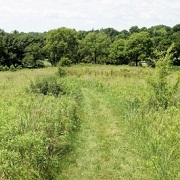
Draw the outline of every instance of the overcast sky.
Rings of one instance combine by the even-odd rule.
[[[77,30],[91,30],[92,28],[97,29],[103,28],[112,27],[120,31],[124,29],[128,30],[132,26],[136,25],[139,27],[150,27],[154,25],[162,24],[167,25],[172,27],[173,26],[180,23],[180,0],[0,0],[0,29],[4,29],[7,33],[16,30],[26,32],[42,32],[61,27],[65,27],[74,28]]]

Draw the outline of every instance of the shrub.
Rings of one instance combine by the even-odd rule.
[[[58,76],[62,77],[66,76],[66,72],[64,68],[62,67],[58,67],[58,73],[57,71]]]
[[[168,49],[166,54],[165,57],[162,58],[155,62],[156,66],[156,70],[154,75],[153,75],[148,78],[148,82],[153,90],[154,91],[153,98],[151,96],[151,98],[150,102],[154,104],[152,105],[157,108],[156,109],[162,108],[167,109],[167,108],[172,100],[173,99],[173,95],[175,95],[177,89],[180,81],[178,76],[178,78],[177,80],[173,85],[171,82],[168,77],[171,73],[172,56],[171,52],[174,46],[173,43]]]
[[[44,62],[45,61],[39,60],[36,61],[36,66],[39,68],[44,68],[45,67]]]
[[[17,70],[21,70],[22,68],[22,66],[20,65],[16,67]]]
[[[46,95],[53,95],[57,97],[60,93],[64,94],[64,90],[63,89],[61,86],[62,85],[58,83],[56,78],[52,76],[48,77],[45,77],[38,79],[34,82],[31,82],[30,87],[31,91],[35,93],[40,93]]]
[[[4,66],[0,65],[0,71],[3,71],[3,67]]]
[[[7,65],[3,67],[3,71],[8,71],[9,69],[9,67]]]
[[[58,65],[58,67],[63,66],[61,67],[67,66],[71,66],[72,62],[69,58],[66,57],[62,57],[59,62]]]
[[[9,71],[13,71],[12,72],[16,71],[16,67],[15,69],[14,65],[11,65],[9,69]]]
[[[135,62],[132,61],[127,64],[130,66],[136,66]]]
[[[44,66],[47,67],[52,67],[52,64],[47,60],[44,61]]]
[[[26,53],[24,58],[22,60],[23,67],[28,68],[32,68],[36,65],[35,60],[33,55],[29,53]]]

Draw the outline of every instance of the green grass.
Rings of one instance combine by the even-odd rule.
[[[179,110],[180,108],[179,103],[179,87],[171,100],[172,102],[166,110],[162,109],[157,110],[151,105],[153,93],[152,89],[147,83],[147,76],[155,70],[151,69],[108,66],[77,66],[67,69],[68,74],[77,78],[84,82],[84,94],[84,107],[82,110],[82,126],[75,144],[76,149],[73,154],[69,157],[70,161],[61,178],[68,179],[179,179],[180,175],[178,170],[180,167],[179,148],[180,144],[179,133],[180,124],[179,121],[180,117]],[[179,74],[179,72],[175,72],[169,77],[172,82]],[[112,135],[107,133],[112,131]]]
[[[1,107],[0,114],[0,123],[1,149],[0,179],[68,179],[76,180],[99,179],[156,179],[180,179],[180,158],[179,154],[180,150],[180,110],[180,87],[174,93],[166,110],[162,108],[157,109],[153,107],[152,98],[154,92],[147,82],[147,78],[150,74],[154,73],[154,69],[123,66],[88,65],[79,65],[65,68],[66,76],[62,77],[55,76],[57,69],[53,68],[30,70],[25,70],[14,72],[0,72],[0,90],[1,96],[0,103]],[[35,82],[40,77],[46,78],[48,76],[52,76],[56,78],[66,93],[57,97],[50,95],[44,95],[31,92],[29,88],[31,81]],[[53,151],[50,165],[40,163],[40,167],[37,162],[38,157],[43,157],[47,152],[47,148],[53,144]],[[168,78],[172,82],[180,75],[177,69]],[[25,157],[20,156],[19,149],[23,150]],[[33,144],[33,149],[30,151],[29,143]],[[29,159],[33,155],[35,161]],[[41,168],[44,164],[45,169]],[[51,143],[47,140],[51,139]]]
[[[54,75],[57,69],[51,68],[50,69],[18,71],[13,73],[7,72],[0,73],[1,84],[0,89],[1,93],[0,106],[1,106],[0,115],[0,179],[55,179],[61,169],[61,158],[71,149],[72,135],[78,125],[77,108],[78,103],[75,97],[78,97],[75,92],[64,90],[68,93],[62,95],[56,96],[50,94],[45,95],[32,92],[30,86],[31,81],[35,81],[40,78],[44,78],[45,75],[49,82],[53,78],[47,78],[53,76],[59,80],[59,78]],[[68,88],[68,84],[64,84],[67,86],[66,89]]]

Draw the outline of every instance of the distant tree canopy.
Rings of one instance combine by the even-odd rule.
[[[63,58],[67,58],[74,64],[79,62],[101,64],[113,64],[117,65],[126,64],[133,62],[136,66],[139,61],[146,60],[158,59],[156,55],[158,52],[163,54],[172,43],[174,43],[173,53],[174,63],[176,65],[180,65],[180,24],[176,24],[173,28],[165,25],[159,25],[148,28],[144,27],[140,28],[137,26],[133,26],[128,30],[119,31],[112,28],[108,28],[104,29],[87,31],[77,31],[73,29],[63,27],[42,33],[38,33],[34,32],[28,33],[19,32],[16,30],[10,33],[5,32],[3,29],[0,29],[0,66],[5,66],[10,67],[12,64],[15,68],[19,66],[26,67],[37,67],[41,61],[41,63],[48,60],[52,65],[56,65]]]
[[[78,42],[77,33],[75,30],[63,27],[61,28],[49,31],[46,35],[46,40],[44,49],[45,49],[47,57],[49,58],[50,62],[54,65],[59,62],[62,57],[66,57],[70,59],[74,62],[76,62],[76,56],[78,48]]]

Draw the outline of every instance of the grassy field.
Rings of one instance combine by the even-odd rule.
[[[154,179],[180,179],[180,120],[180,87],[177,87],[168,100],[168,105],[165,109],[160,103],[161,98],[154,96],[156,92],[148,82],[150,76],[154,77],[155,69],[121,66],[109,66],[80,65],[65,68],[66,76],[60,78],[57,74],[57,69],[53,68],[30,70],[23,70],[15,72],[4,72],[0,73],[0,143],[0,179],[65,179],[69,180],[106,179],[145,179],[149,180]],[[180,75],[179,69],[175,69],[168,77],[169,82],[173,84]],[[57,85],[60,85],[62,92],[57,95]],[[45,88],[50,91],[43,94]],[[54,91],[48,89],[49,86]]]

